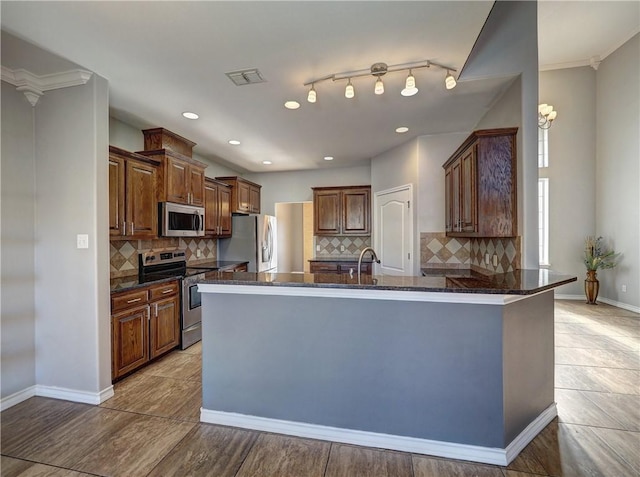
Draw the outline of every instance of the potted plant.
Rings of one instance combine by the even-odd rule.
[[[587,236],[585,240],[584,263],[587,270],[587,277],[585,280],[585,292],[587,300],[587,304],[597,304],[596,301],[599,290],[599,282],[597,278],[597,270],[613,268],[617,265],[617,259],[620,254],[608,249],[603,242],[603,237]]]

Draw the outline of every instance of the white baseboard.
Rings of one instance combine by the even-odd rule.
[[[97,393],[76,390],[51,386],[35,385],[6,397],[0,400],[0,410],[3,411],[13,406],[34,396],[54,398],[68,401],[98,405],[110,398],[115,394],[112,385]]]
[[[603,297],[598,297],[597,301],[601,301],[602,302],[613,306],[640,314],[640,307],[635,306]],[[579,300],[587,302],[584,295],[575,295],[559,294],[555,294],[554,299],[574,300],[579,301]]]
[[[340,428],[274,419],[233,413],[201,409],[200,421],[202,422],[302,437],[357,445],[415,453],[462,460],[506,466],[557,414],[555,402],[537,418],[504,449],[461,444],[417,438]]]
[[[0,399],[0,411],[3,411],[20,403],[36,395],[36,386],[34,385],[12,394],[4,398]]]

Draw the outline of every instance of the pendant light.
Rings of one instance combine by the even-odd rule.
[[[418,89],[415,84],[415,78],[413,75],[411,69],[407,78],[405,82],[405,88],[401,91],[401,95],[406,97],[415,95],[418,91]]]
[[[375,83],[374,92],[376,95],[380,95],[384,93],[384,85],[381,78],[379,77],[378,77]]]

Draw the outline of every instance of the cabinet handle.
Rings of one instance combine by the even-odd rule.
[[[165,294],[170,293],[174,290],[172,289],[167,289],[163,291],[162,290],[162,294]]]
[[[153,304],[155,305],[155,315],[153,316],[158,317],[158,305],[157,303]]]
[[[127,301],[128,304],[134,303],[143,300],[140,298],[135,298],[137,299],[132,299]]]
[[[125,235],[126,237],[126,221],[123,220],[122,225],[122,235]]]
[[[134,235],[134,224],[135,223],[131,222],[131,235]]]

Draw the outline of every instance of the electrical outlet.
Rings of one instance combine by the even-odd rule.
[[[316,251],[319,252],[320,252],[321,248],[320,245],[316,245]]]
[[[77,248],[80,249],[88,249],[89,247],[89,238],[88,234],[77,234]]]
[[[201,257],[202,253],[203,252],[199,249],[196,249],[196,257],[199,258]]]
[[[484,261],[487,266],[490,262],[490,256],[487,252],[485,255]]]
[[[626,285],[622,285],[621,287],[621,291],[623,292],[627,292],[627,287]]]
[[[340,245],[340,251],[343,252],[345,251],[345,249],[344,245]]]
[[[495,253],[493,256],[493,266],[496,267],[498,266],[498,257]]]

